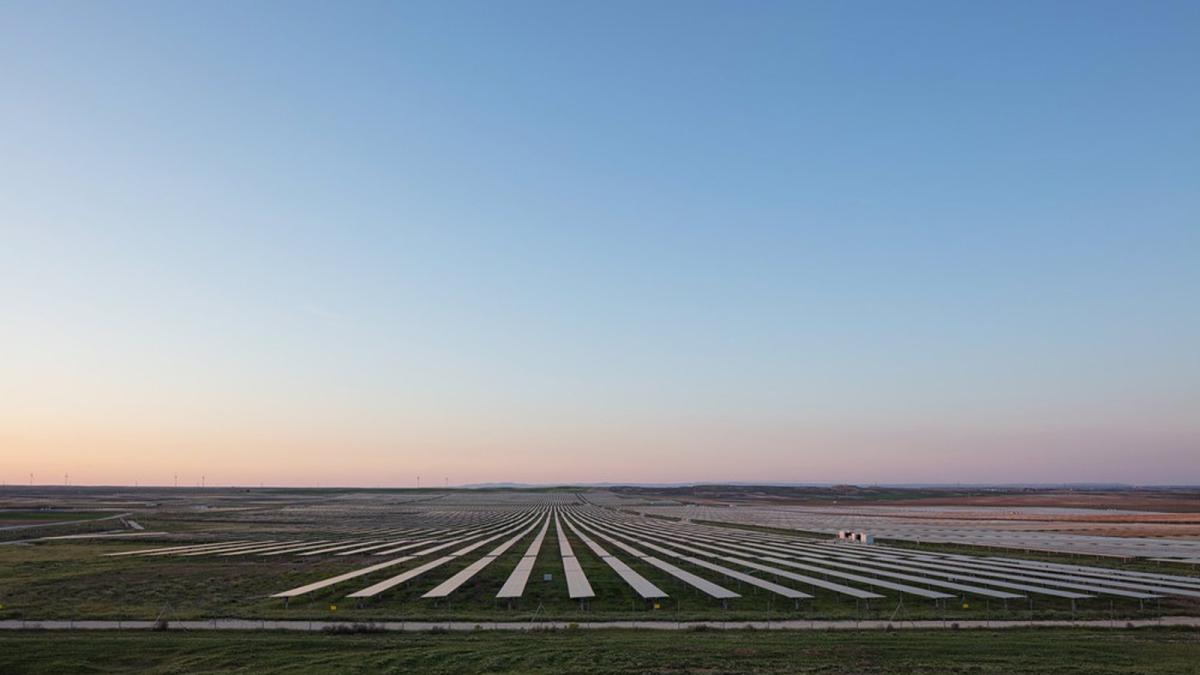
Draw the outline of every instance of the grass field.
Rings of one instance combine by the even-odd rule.
[[[163,632],[129,633],[0,633],[0,673],[93,673],[218,673],[512,672],[531,673],[696,672],[881,673],[1146,673],[1179,674],[1200,672],[1200,633],[1190,630],[1145,629],[1112,631],[1042,630],[909,632],[789,632],[771,631],[693,632],[635,631],[481,632],[465,634],[361,634],[339,635],[270,633],[240,634]]]
[[[35,524],[50,522],[84,520],[92,519],[114,515],[108,512],[78,511],[48,510],[0,510],[0,526]]]

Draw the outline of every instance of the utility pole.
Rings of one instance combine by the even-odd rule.
[[[205,482],[206,478],[203,474],[202,476],[201,487],[205,487]]]
[[[417,489],[420,489],[420,477],[418,474],[416,483]]]

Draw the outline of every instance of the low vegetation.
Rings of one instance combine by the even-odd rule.
[[[1200,661],[1200,634],[1193,630],[1141,629],[1140,630],[1062,630],[839,632],[727,631],[690,632],[609,630],[526,633],[499,632],[376,634],[365,631],[335,634],[171,632],[73,633],[23,632],[0,634],[0,672],[11,673],[203,673],[224,672],[267,673],[391,672],[588,673],[756,672],[763,673],[1026,673],[1102,675],[1108,673],[1178,674],[1196,672]]]

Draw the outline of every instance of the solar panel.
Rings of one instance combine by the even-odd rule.
[[[273,551],[263,552],[258,553],[259,556],[267,557],[294,553],[298,553],[326,545],[330,542],[326,540],[325,541],[315,542],[295,547],[289,547]]]
[[[631,536],[630,538],[644,546],[660,553],[681,559],[693,565],[714,571],[728,577],[775,593],[791,599],[802,599],[814,597],[808,594],[746,574],[730,568],[726,567],[691,556],[681,554]],[[610,531],[627,531],[626,528],[610,524]]]
[[[715,598],[724,599],[740,597],[740,595],[667,562],[641,552],[636,549],[608,536],[599,530],[580,523],[580,527],[584,527],[601,538],[634,556]],[[661,598],[667,595],[639,574],[636,578],[647,584],[646,591],[652,590],[662,594]],[[577,530],[572,522],[568,520],[570,527],[586,542],[590,541],[581,533]],[[643,597],[656,597],[638,591]],[[629,569],[630,573],[637,574],[633,570]],[[592,542],[596,549],[601,549]]]
[[[290,598],[305,594],[384,569],[412,560],[416,556],[405,556],[396,559],[384,562],[319,581],[275,594],[270,597],[276,598]]]
[[[547,515],[540,531],[497,594],[496,598],[517,598],[522,596],[530,574],[534,566],[538,554],[542,545],[550,523],[550,519]]]
[[[439,598],[447,596],[476,574],[485,568],[533,529],[532,525],[495,548],[488,555],[465,568],[421,597],[425,598]]]
[[[467,554],[485,545],[502,537],[525,524],[521,523],[484,539],[468,545],[450,554],[429,562],[351,594],[346,597],[351,598],[363,598],[372,597],[459,557]],[[454,544],[448,543],[427,550],[426,552],[432,552],[436,549],[443,549]]]
[[[709,552],[704,549],[709,549],[731,553],[717,545],[711,545],[695,543],[695,546],[703,546],[703,549],[691,547],[693,551],[748,568],[766,572],[774,575],[850,596],[865,600],[882,598],[886,596],[877,593],[856,588],[818,578],[802,575],[775,567],[733,556]]]
[[[278,543],[266,546],[261,546],[248,549],[241,549],[217,554],[220,556],[228,556],[254,554],[259,554],[278,550],[302,548],[309,545],[319,545],[326,542],[299,542],[293,541],[289,542]]]
[[[660,597],[667,597],[657,587],[618,558],[610,553],[589,537],[578,529],[572,521],[566,520],[568,527],[591,549],[594,554],[611,567],[637,592],[645,598]]]
[[[344,542],[336,545],[311,551],[306,551],[297,555],[304,556],[309,556],[316,555],[358,547],[378,542],[380,540],[371,540],[363,541],[353,541],[348,543]]]
[[[350,594],[346,598],[363,598],[372,597],[455,559],[455,556],[447,555],[424,564]]]
[[[162,555],[187,550],[195,550],[216,548],[239,544],[250,543],[250,540],[238,540],[231,542],[226,542],[199,544],[183,545],[146,549],[142,549],[103,554],[102,557],[114,557],[138,555]]]
[[[568,587],[568,594],[571,599],[582,599],[594,597],[594,592],[576,558],[568,540],[563,531],[557,513],[554,515],[555,520],[556,532]]]
[[[274,540],[264,540],[256,543],[222,547],[217,549],[210,549],[199,551],[182,552],[177,554],[169,554],[172,555],[177,555],[181,557],[188,557],[213,554],[237,551],[256,548],[272,543],[278,543]]]

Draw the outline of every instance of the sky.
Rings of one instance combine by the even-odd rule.
[[[1059,482],[1200,483],[1200,4],[1193,2],[690,2],[235,2],[15,1],[0,3],[0,481],[13,483],[197,484],[405,486],[489,482]]]

